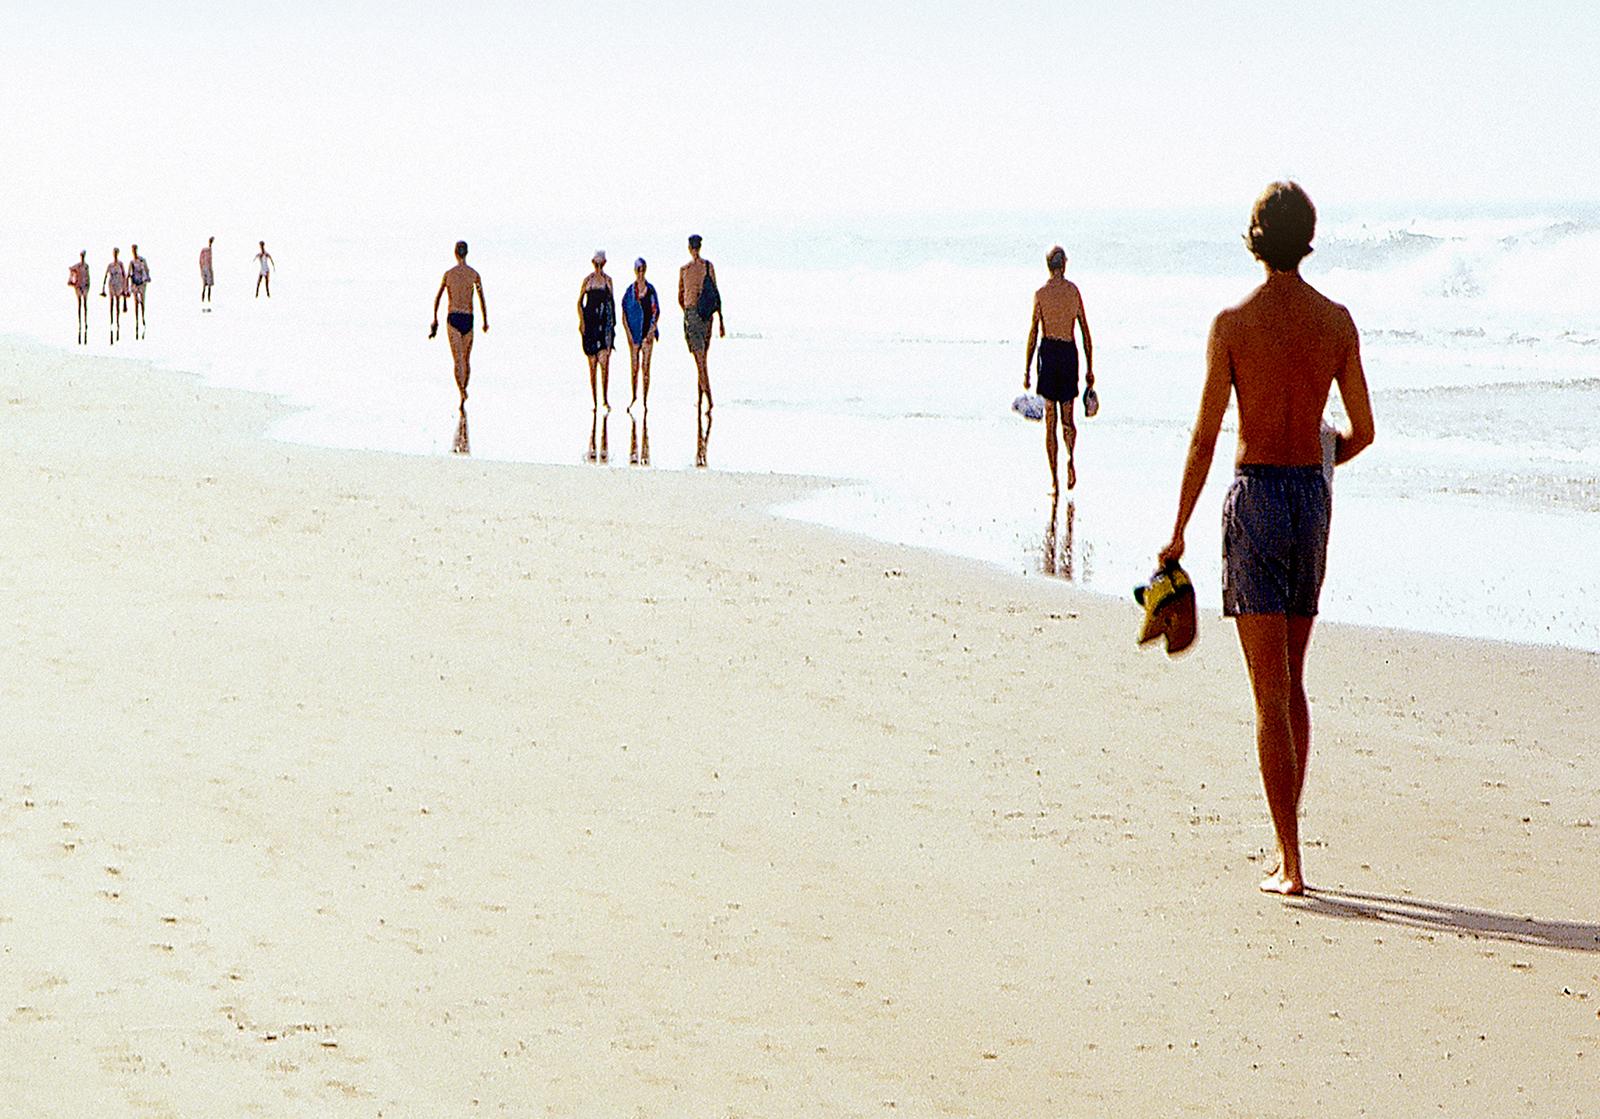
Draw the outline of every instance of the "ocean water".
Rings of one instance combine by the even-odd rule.
[[[615,355],[609,415],[592,413],[574,306],[591,251],[604,246],[619,286],[640,254],[669,309],[684,251],[679,233],[589,222],[509,221],[499,230],[362,228],[359,217],[337,232],[249,230],[180,220],[137,235],[153,270],[148,337],[108,342],[105,301],[92,296],[89,352],[147,359],[228,386],[276,393],[302,409],[272,432],[286,441],[446,455],[459,435],[447,344],[426,339],[433,294],[457,236],[468,237],[488,295],[491,329],[476,338],[468,433],[474,456],[624,469],[776,471],[836,480],[781,514],[857,533],[937,549],[1121,597],[1146,576],[1170,528],[1211,318],[1261,279],[1241,242],[1242,212],[1027,214],[855,219],[830,228],[778,225],[702,229],[722,282],[729,334],[710,350],[716,419],[697,424],[693,372],[676,311],[667,311],[654,364],[648,418],[630,414],[626,350]],[[1338,473],[1324,618],[1348,622],[1600,650],[1600,603],[1580,591],[1577,570],[1600,541],[1600,207],[1551,206],[1495,211],[1324,212],[1306,278],[1355,314],[1377,418],[1378,443]],[[1020,385],[1032,289],[1044,279],[1043,253],[1053,242],[1065,245],[1093,328],[1101,414],[1079,424],[1079,488],[1051,501],[1040,429],[1007,410]],[[87,247],[97,290],[110,245],[130,238],[102,222],[71,231],[0,230],[0,332],[75,348],[67,266]],[[1218,604],[1218,517],[1233,453],[1226,432],[1189,534],[1188,565],[1207,604]],[[211,313],[199,311],[196,255],[214,233],[219,281]],[[255,242],[264,235],[278,264],[271,299],[253,297]]]

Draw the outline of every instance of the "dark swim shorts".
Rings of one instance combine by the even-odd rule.
[[[470,312],[450,312],[447,316],[447,323],[449,327],[464,335],[472,332],[474,328],[474,318]]]
[[[1045,337],[1041,341],[1037,359],[1038,394],[1045,399],[1059,403],[1074,401],[1078,391],[1078,352],[1074,340]]]
[[[1222,594],[1224,615],[1277,614],[1298,617],[1316,617],[1325,567],[1332,498],[1321,465],[1289,466],[1242,464],[1226,496],[1222,516],[1223,542]]]

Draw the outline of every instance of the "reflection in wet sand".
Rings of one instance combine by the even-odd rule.
[[[467,414],[463,405],[458,414],[458,422],[452,446],[452,453],[459,455],[470,455],[470,446]]]
[[[635,417],[630,413],[631,428],[629,464],[648,466],[650,462],[648,419],[648,409],[644,408],[640,417]]]
[[[1048,522],[1043,543],[1041,568],[1044,574],[1057,576],[1070,581],[1075,579],[1075,504],[1071,499],[1066,502],[1064,521],[1061,525],[1058,551],[1058,499],[1052,495]]]
[[[708,410],[697,409],[697,447],[695,464],[697,468],[706,468],[708,464],[707,456],[712,423],[712,413]]]
[[[608,437],[608,428],[609,412],[596,409],[592,412],[586,462],[606,464],[609,460]]]

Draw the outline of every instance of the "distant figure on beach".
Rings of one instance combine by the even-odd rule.
[[[643,391],[643,407],[647,412],[651,357],[654,341],[659,338],[658,322],[660,315],[659,299],[655,287],[646,280],[646,261],[641,257],[634,262],[635,281],[625,290],[622,301],[622,311],[629,339],[632,398],[629,407],[630,414],[634,404],[640,401],[641,376]]]
[[[470,376],[470,357],[474,332],[473,297],[476,293],[483,320],[483,331],[488,332],[487,310],[481,277],[477,271],[465,263],[469,247],[464,240],[456,242],[454,250],[457,263],[444,274],[433,305],[433,320],[429,333],[430,339],[436,336],[438,327],[438,310],[441,297],[448,291],[447,318],[447,332],[453,360],[454,374],[460,397],[460,411],[464,415]]]
[[[147,260],[140,255],[137,244],[132,244],[131,249],[131,257],[128,275],[128,281],[133,299],[133,310],[135,321],[135,338],[139,338],[147,324],[145,309],[146,305],[146,288],[151,281],[151,274]]]
[[[1337,382],[1351,430],[1333,438],[1332,462],[1346,463],[1374,441],[1374,422],[1359,350],[1359,335],[1349,311],[1312,288],[1299,274],[1299,264],[1311,251],[1316,215],[1311,200],[1296,183],[1272,183],[1255,202],[1246,239],[1252,254],[1264,265],[1267,279],[1240,304],[1217,315],[1210,331],[1204,389],[1184,471],[1173,536],[1158,556],[1163,567],[1184,554],[1184,532],[1208,475],[1219,430],[1232,393],[1237,403],[1238,441],[1235,478],[1224,500],[1222,596],[1225,615],[1234,617],[1254,695],[1258,760],[1276,836],[1278,864],[1259,887],[1268,893],[1299,894],[1305,890],[1298,831],[1298,809],[1309,757],[1310,713],[1304,686],[1304,666],[1324,574],[1332,502],[1323,463],[1322,418],[1332,384]]]
[[[208,238],[208,243],[199,253],[199,265],[202,282],[201,300],[204,311],[210,312],[211,294],[214,276],[213,269],[213,254],[214,236]]]
[[[1067,488],[1072,491],[1076,486],[1074,405],[1078,392],[1078,351],[1074,336],[1075,327],[1082,331],[1085,361],[1085,391],[1094,387],[1092,341],[1080,291],[1076,284],[1064,278],[1068,255],[1057,245],[1047,252],[1048,281],[1036,291],[1025,355],[1024,391],[1029,390],[1036,348],[1038,353],[1038,394],[1045,400],[1044,427],[1046,453],[1050,471],[1052,495],[1059,492],[1056,433],[1057,413],[1067,454]]]
[[[611,278],[605,273],[606,253],[598,249],[592,257],[593,270],[583,281],[577,303],[580,335],[588,364],[593,408],[610,410],[608,390],[609,360],[614,347],[616,305]],[[596,383],[597,366],[599,373],[599,388],[597,394]]]
[[[713,264],[700,256],[703,238],[696,233],[687,239],[691,260],[679,270],[678,301],[684,313],[684,332],[687,345],[696,363],[698,375],[697,409],[702,399],[708,412],[713,404],[707,365],[711,319],[716,315],[719,336],[726,336],[722,315],[720,289]]]
[[[126,291],[126,271],[120,259],[120,247],[114,247],[112,251],[112,259],[103,275],[101,297],[107,297],[109,292],[109,314],[110,340],[113,345],[120,337],[120,319],[122,304]]]
[[[259,241],[259,250],[254,259],[259,268],[255,296],[259,299],[263,285],[265,285],[268,298],[270,299],[270,275],[275,267],[275,263],[271,255],[266,250],[264,241]]]
[[[87,344],[88,337],[88,310],[87,295],[90,285],[89,267],[86,258],[86,249],[80,252],[80,260],[69,267],[69,286],[74,290],[77,313],[77,339],[79,344]]]

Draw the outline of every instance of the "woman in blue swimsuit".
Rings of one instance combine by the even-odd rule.
[[[646,262],[642,257],[634,262],[635,281],[625,290],[622,301],[623,314],[629,338],[632,393],[629,411],[640,398],[640,382],[642,373],[643,389],[643,407],[647,412],[651,356],[654,342],[659,337],[658,324],[660,309],[656,288],[646,280]]]

